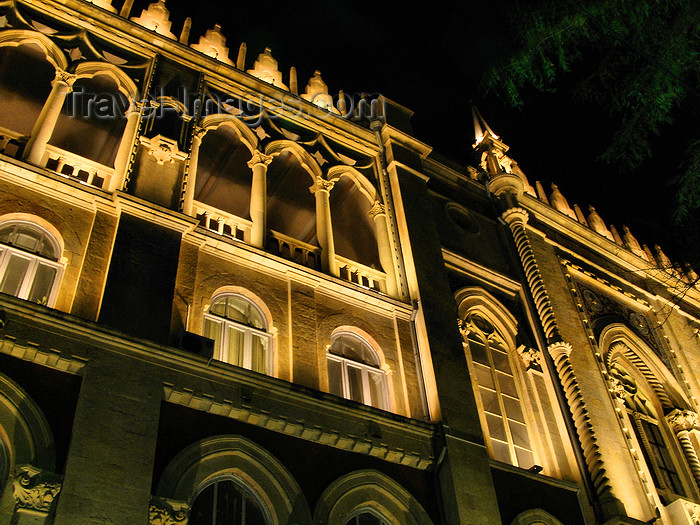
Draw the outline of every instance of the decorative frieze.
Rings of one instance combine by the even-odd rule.
[[[190,507],[184,502],[152,496],[149,508],[149,525],[187,525],[189,518]]]

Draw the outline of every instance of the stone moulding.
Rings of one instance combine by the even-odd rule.
[[[417,451],[388,445],[375,438],[369,438],[364,435],[355,435],[311,424],[301,420],[294,420],[280,414],[273,414],[266,410],[227,400],[218,400],[207,394],[164,384],[164,401],[234,419],[271,430],[336,448],[372,456],[394,463],[422,470],[429,469],[434,463],[434,457],[427,454],[425,450]],[[424,438],[429,443],[433,431],[425,429],[416,439]],[[358,434],[362,433],[362,427],[358,429]]]

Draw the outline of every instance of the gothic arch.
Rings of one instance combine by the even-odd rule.
[[[268,512],[274,525],[284,525],[288,523],[310,523],[311,514],[301,489],[286,468],[270,453],[253,442],[241,436],[233,435],[221,435],[203,439],[183,449],[167,466],[158,484],[157,496],[187,502],[191,505],[198,490],[220,476],[231,475],[240,480],[258,496]]]
[[[393,525],[432,525],[432,521],[420,504],[408,491],[390,477],[376,470],[357,470],[341,477],[328,486],[319,499],[314,514],[313,525],[342,525],[353,515],[353,511],[364,508],[373,510],[381,515]]]
[[[639,337],[623,324],[615,323],[603,329],[599,338],[600,346],[604,353],[606,366],[609,370],[614,363],[622,358],[640,374],[653,392],[665,413],[676,408],[686,409],[690,407],[678,383],[670,371]]]
[[[213,114],[205,117],[200,123],[200,127],[204,128],[206,132],[217,129],[223,126],[231,128],[239,138],[241,142],[247,147],[252,155],[258,146],[258,141],[254,132],[238,118],[232,115],[222,114]]]
[[[290,153],[297,159],[301,166],[309,175],[313,183],[315,179],[322,176],[322,172],[320,167],[313,157],[305,150],[295,142],[288,140],[278,140],[270,143],[265,149],[265,153],[275,157],[286,151]]]
[[[51,471],[55,470],[55,448],[52,433],[50,427],[41,410],[23,389],[8,377],[0,372],[0,445],[6,452],[7,465],[0,464],[3,468],[0,472],[0,487],[18,466],[31,465],[40,469]]]
[[[54,68],[64,70],[68,67],[68,62],[63,51],[50,39],[42,33],[28,30],[10,29],[0,32],[0,47],[8,46],[13,47],[17,47],[23,45],[34,45],[40,48],[44,53],[48,62],[52,64]]]
[[[136,98],[138,94],[138,89],[132,79],[118,67],[112,64],[105,62],[85,62],[77,65],[74,72],[78,78],[93,78],[97,76],[106,76],[112,79],[118,87],[119,91],[132,100]]]
[[[478,287],[465,287],[455,292],[455,299],[458,306],[458,318],[463,320],[468,312],[479,311],[492,321],[501,334],[505,337],[508,345],[512,349],[516,349],[517,321],[515,318],[494,296],[483,289]]]
[[[353,181],[360,191],[367,199],[370,205],[371,206],[377,199],[377,191],[373,184],[363,175],[358,171],[352,167],[339,165],[328,168],[327,179],[330,181],[336,181],[344,177],[346,177]]]

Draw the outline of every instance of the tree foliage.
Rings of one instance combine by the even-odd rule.
[[[514,9],[512,22],[521,48],[505,62],[492,66],[483,79],[483,90],[496,92],[517,108],[523,105],[522,91],[530,85],[541,91],[553,91],[561,74],[577,69],[583,78],[576,89],[576,95],[585,101],[596,102],[621,117],[621,126],[616,130],[611,144],[601,156],[604,160],[623,169],[636,169],[651,155],[650,138],[672,123],[679,111],[692,111],[700,115],[700,0],[524,0]],[[686,158],[675,181],[678,185],[677,218],[687,218],[690,213],[700,210],[700,125],[688,139]]]

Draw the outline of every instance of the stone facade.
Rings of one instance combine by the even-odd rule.
[[[13,0],[0,4],[0,519],[0,524],[116,524],[487,524],[697,523],[700,512],[700,426],[698,422],[700,297],[696,274],[679,270],[657,246],[655,255],[625,228],[622,236],[591,208],[588,218],[554,186],[551,194],[530,183],[503,143],[474,109],[478,166],[453,166],[411,135],[410,111],[384,97],[332,96],[317,70],[301,95],[294,67],[287,78],[267,48],[247,70],[245,43],[234,61],[218,25],[190,46],[188,20],[178,40],[162,0],[130,19],[132,2]]]

